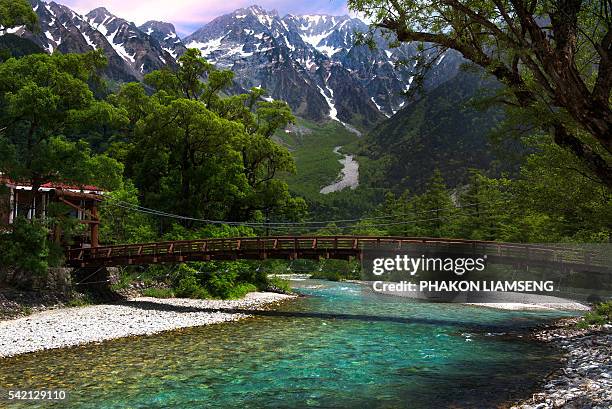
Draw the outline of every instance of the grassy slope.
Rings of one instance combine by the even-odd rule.
[[[276,140],[290,149],[296,161],[297,173],[293,175],[284,175],[293,194],[304,198],[309,205],[310,219],[315,220],[326,220],[359,217],[376,203],[375,189],[359,187],[355,190],[346,189],[325,195],[319,193],[321,188],[334,182],[343,166],[339,162],[340,156],[332,152],[336,146],[342,146],[342,153],[353,153],[357,151],[360,139],[354,134],[335,122],[319,124],[299,119],[297,125],[303,132],[277,135]],[[362,165],[370,161],[366,158],[360,157],[357,161]]]

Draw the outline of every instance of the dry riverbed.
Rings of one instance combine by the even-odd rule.
[[[123,302],[71,308],[64,308],[46,311],[17,319],[0,321],[0,358],[41,350],[66,347],[136,335],[148,335],[174,329],[238,320],[250,316],[246,311],[264,307],[295,296],[264,292],[248,293],[244,299],[236,300],[160,299],[145,297],[133,298]]]
[[[344,156],[339,161],[343,166],[336,182],[327,186],[323,187],[320,191],[321,194],[327,194],[340,191],[346,188],[350,188],[352,190],[356,189],[359,185],[359,165],[357,161],[355,161],[353,155],[344,155],[340,152],[341,146],[336,146],[333,151],[336,154]]]

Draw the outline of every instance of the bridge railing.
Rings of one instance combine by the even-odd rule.
[[[123,245],[105,246],[93,248],[71,249],[67,253],[68,262],[74,264],[95,263],[110,264],[115,260],[117,264],[142,261],[155,262],[159,259],[169,261],[182,261],[183,256],[203,255],[213,257],[222,255],[226,257],[233,255],[237,258],[274,257],[274,256],[293,257],[306,254],[328,256],[340,253],[357,256],[367,249],[389,249],[394,250],[421,249],[428,252],[467,256],[467,248],[472,256],[480,257],[484,256],[517,260],[537,260],[541,262],[580,264],[607,267],[611,266],[611,256],[605,252],[573,246],[503,243],[471,240],[407,237],[336,236],[278,236],[274,237],[252,237],[207,239]]]

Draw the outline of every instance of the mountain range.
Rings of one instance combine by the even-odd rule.
[[[413,66],[400,63],[409,61],[420,52],[415,43],[392,48],[379,32],[374,34],[376,49],[355,42],[356,36],[369,30],[368,25],[359,19],[343,16],[315,15],[280,15],[257,6],[240,9],[213,20],[182,40],[171,23],[152,20],[140,26],[114,15],[101,6],[82,16],[67,7],[52,1],[29,0],[39,19],[41,30],[33,34],[21,26],[6,31],[29,40],[50,53],[55,51],[80,53],[102,48],[109,61],[105,74],[109,79],[120,82],[142,80],[144,75],[165,66],[176,66],[178,58],[189,48],[199,48],[205,58],[220,68],[232,70],[235,74],[235,91],[240,92],[255,87],[265,87],[269,98],[286,100],[297,116],[314,121],[335,120],[350,128],[369,129],[381,120],[394,114],[406,104],[404,94],[413,84]],[[437,58],[424,83],[425,89],[433,89],[456,76],[463,59],[456,52],[448,51]]]
[[[369,157],[377,174],[362,173],[364,185],[390,187],[400,191],[406,188],[418,190],[425,184],[434,168],[439,168],[450,186],[465,184],[468,168],[478,168],[496,173],[507,168],[496,154],[486,135],[502,118],[498,111],[481,112],[470,107],[469,102],[481,89],[494,89],[497,85],[459,69],[466,61],[452,49],[438,55],[436,50],[423,51],[417,44],[407,43],[391,46],[394,42],[376,30],[373,34],[374,48],[358,42],[356,37],[371,30],[362,20],[348,16],[312,15],[280,15],[257,6],[240,9],[214,19],[186,37],[180,38],[172,24],[160,21],[149,21],[140,26],[114,15],[101,6],[82,16],[62,4],[40,0],[29,0],[38,16],[41,29],[33,33],[21,27],[0,31],[0,48],[11,42],[15,56],[39,51],[83,53],[95,49],[102,49],[109,62],[104,75],[113,82],[141,81],[146,74],[164,67],[175,68],[181,55],[189,48],[199,49],[204,57],[220,69],[229,69],[235,74],[232,92],[243,92],[253,87],[261,87],[267,90],[264,100],[278,99],[286,101],[298,117],[317,122],[336,121],[355,134],[364,135],[360,155]],[[408,103],[405,93],[414,87],[415,60],[426,52],[433,63],[422,83],[424,91]]]

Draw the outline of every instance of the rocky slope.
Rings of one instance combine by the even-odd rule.
[[[388,43],[380,34],[374,35],[378,46],[374,51],[367,46],[356,44],[357,34],[367,32],[368,26],[360,20],[344,16],[311,15],[299,16],[289,15],[282,17],[275,11],[267,11],[255,5],[217,18],[183,40],[187,47],[200,49],[205,57],[218,66],[235,71],[238,88],[246,89],[257,85],[266,88],[272,98],[286,100],[298,115],[315,120],[330,119],[367,128],[398,111],[404,104],[403,93],[411,87],[413,67],[398,66],[398,61],[407,61],[417,54],[416,46],[407,44],[397,48],[389,48]],[[435,88],[455,75],[462,60],[456,53],[446,52],[434,66],[425,83],[426,88]]]
[[[163,50],[167,52],[176,60],[187,50],[182,41],[177,34],[174,25],[165,22],[155,21],[149,21],[138,28],[159,42]]]
[[[102,7],[93,10],[86,15],[87,22],[105,37],[114,50],[134,72],[135,76],[140,77],[146,73],[156,70],[168,65],[175,66],[175,59],[168,51],[164,50],[160,43],[152,36],[144,32],[132,23],[115,16]]]

